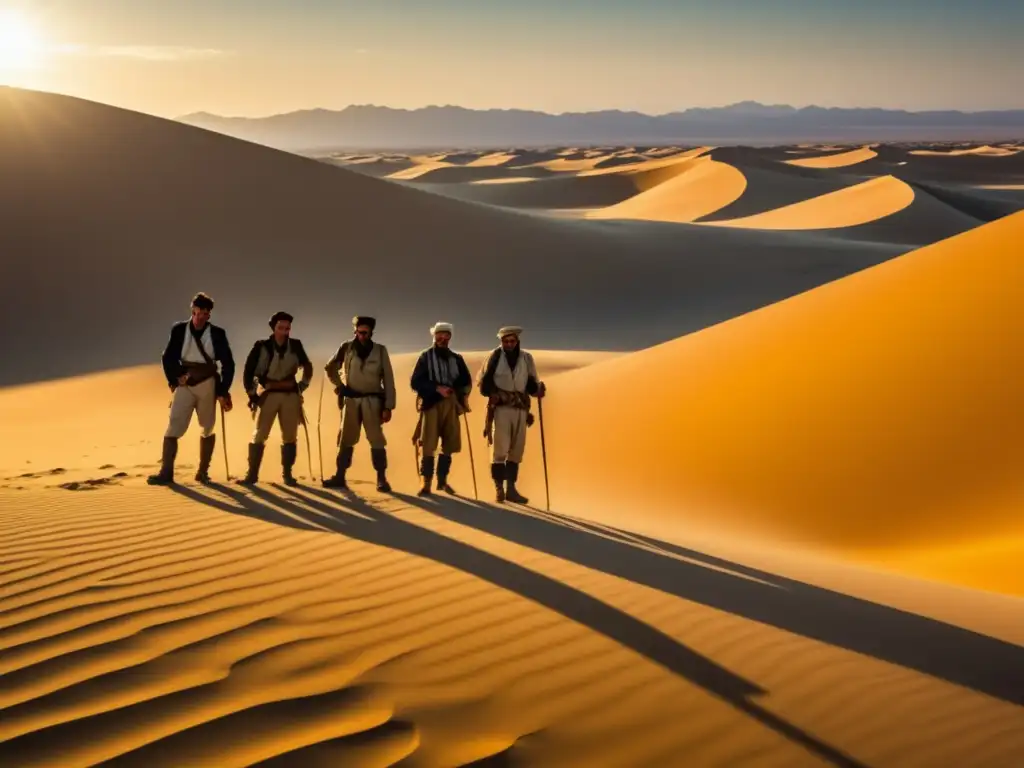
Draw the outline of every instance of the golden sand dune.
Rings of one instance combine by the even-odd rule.
[[[908,154],[923,156],[956,156],[973,155],[991,157],[1003,157],[1016,155],[1020,150],[1019,148],[1002,146],[1000,147],[993,147],[988,145],[977,147],[972,147],[954,150],[912,150]]]
[[[688,521],[674,501],[669,525],[643,519],[650,490],[629,460],[638,443],[647,462],[656,446],[664,478],[686,476],[671,461],[675,451],[640,435],[617,445],[614,422],[604,422],[607,469],[585,447],[567,464],[565,407],[575,391],[586,401],[612,367],[624,371],[652,353],[626,356],[539,352],[537,363],[552,389],[544,411],[555,511],[415,498],[410,434],[414,418],[407,390],[388,428],[393,497],[374,492],[365,444],[356,452],[352,494],[269,485],[278,478],[275,431],[263,466],[266,484],[251,491],[225,484],[219,445],[210,488],[195,485],[187,474],[196,457],[194,432],[182,442],[178,488],[145,487],[166,415],[166,390],[154,366],[0,392],[0,415],[16,432],[0,449],[6,487],[0,492],[0,764],[93,764],[109,759],[137,765],[253,764],[286,765],[462,765],[489,758],[535,765],[641,766],[738,764],[751,754],[784,765],[897,765],[911,755],[920,763],[1004,764],[1024,746],[1020,668],[1024,630],[1020,602],[869,572],[814,553],[755,541],[749,527],[716,539]],[[624,493],[611,525],[559,512],[578,470],[607,501]],[[237,476],[251,423],[240,408],[227,416],[230,465]],[[481,401],[474,395],[470,430],[482,498],[488,493]],[[531,491],[543,487],[536,425],[522,475]],[[456,458],[452,481],[466,496],[473,493],[465,451]],[[84,408],[101,385],[122,394],[103,409]],[[323,422],[325,458],[339,417],[328,399]],[[398,355],[395,376],[406,382],[412,358]],[[622,529],[646,526],[662,529],[658,537]],[[307,475],[304,440],[297,475]],[[588,435],[592,412],[576,425]],[[475,371],[484,355],[469,356]]]
[[[1019,467],[1024,463],[1024,414],[1017,385],[1024,369],[1024,355],[1012,341],[1021,331],[1020,303],[1024,272],[1017,245],[1024,234],[1024,213],[1019,213],[763,309],[659,347],[566,375],[549,399],[551,467],[561,475],[553,503],[585,509],[628,504],[637,516],[661,508],[680,525],[709,522],[849,551],[884,546],[892,563],[928,548],[1021,534]],[[643,381],[628,419],[594,420],[587,418],[619,381]],[[1024,551],[1016,550],[974,578],[976,585],[1000,590],[1004,573],[1011,582]],[[629,478],[629,495],[616,495],[621,483],[595,482],[594,477]]]
[[[707,226],[723,226],[759,229],[813,230],[856,226],[881,219],[894,214],[913,204],[916,195],[912,187],[892,176],[882,176],[813,198],[761,213],[741,218],[699,222]]]
[[[116,363],[116,370],[0,391],[0,765],[537,766],[795,765],[1010,765],[1024,750],[1024,608],[1019,597],[963,589],[964,584],[1019,596],[1021,452],[1020,243],[1024,213],[840,280],[905,251],[883,239],[856,243],[799,232],[558,220],[459,201],[172,123],[72,99],[0,90],[0,253],[0,292],[11,315],[31,319],[30,331],[8,337],[5,382]],[[182,442],[175,488],[147,487],[166,424],[168,392],[154,357],[195,289],[213,292],[239,360],[275,308],[293,310],[318,372],[357,311],[378,316],[378,339],[393,346],[400,405],[386,428],[393,496],[375,493],[366,442],[357,448],[349,495],[317,486],[318,381],[305,397],[313,446],[300,430],[298,488],[281,487],[277,429],[268,444],[259,488],[191,482],[199,446],[195,425]],[[434,319],[455,320],[457,349],[493,341],[496,323],[524,322],[528,349],[541,334],[612,350],[713,327],[639,353],[538,352],[552,509],[545,511],[539,423],[530,429],[520,485],[532,506],[492,506],[482,400],[477,393],[450,480],[463,497],[416,498],[409,349],[425,344]],[[742,168],[703,155],[638,166],[636,148],[590,148],[582,157],[613,157],[626,171],[486,187],[556,189],[555,182],[632,187],[648,212],[684,218],[745,191]],[[252,425],[236,378],[235,407],[219,425],[212,477],[240,476]],[[328,391],[319,430],[328,473],[340,414]],[[925,194],[893,216],[949,216],[955,208]],[[489,154],[445,152],[415,159],[457,172]],[[475,373],[486,353],[466,353]]]
[[[489,153],[474,159],[465,164],[468,167],[485,167],[500,166],[508,163],[516,159],[517,155],[511,153],[501,152]]]
[[[11,89],[0,93],[0,176],[0,198],[0,253],[32,256],[0,261],[5,308],[13,316],[33,316],[32,334],[16,334],[6,349],[20,364],[0,367],[0,385],[147,362],[196,290],[211,292],[217,302],[217,316],[240,345],[265,334],[268,314],[282,307],[302,318],[309,342],[332,343],[353,313],[374,313],[391,342],[412,350],[421,344],[424,330],[447,307],[458,309],[459,344],[480,347],[492,343],[496,323],[517,322],[548,329],[545,346],[632,349],[719,321],[891,257],[906,249],[900,246],[837,242],[822,260],[820,242],[791,242],[764,255],[764,234],[701,228],[687,234],[645,233],[583,221],[564,221],[464,202],[169,121],[73,98]],[[94,306],[114,296],[124,322],[112,322]],[[381,287],[370,292],[356,276],[372,267]],[[722,258],[749,261],[743,270],[722,268]],[[524,294],[537,298],[524,318]],[[478,185],[526,189],[540,184]],[[678,258],[681,247],[693,255],[682,264]],[[616,178],[567,178],[574,183]]]
[[[710,151],[712,147],[703,146],[685,150],[683,150],[633,161],[625,164],[596,168],[581,171],[575,175],[583,178],[595,176],[618,174],[643,174],[647,172],[670,167],[678,167],[681,161],[699,157]]]
[[[587,212],[585,216],[592,219],[634,219],[651,221],[690,222],[724,207],[740,197],[746,185],[746,180],[742,173],[733,166],[704,157],[695,157],[676,166],[670,179],[615,205]]]
[[[509,207],[559,211],[607,207],[623,201],[663,183],[688,170],[691,166],[690,160],[704,152],[703,148],[667,157],[627,163],[571,174],[558,174],[535,167],[507,170],[511,174],[543,172],[543,177],[505,175],[504,169],[439,168],[421,176],[419,180],[445,185],[444,194],[455,198]],[[520,184],[528,181],[539,182],[526,187]],[[494,177],[489,174],[496,172],[503,175]]]
[[[614,160],[619,156],[615,153],[588,154],[589,156],[574,159],[560,158],[525,164],[509,166],[514,169],[537,168],[559,173],[576,173],[603,167],[609,162]],[[625,162],[631,162],[635,158],[627,157]]]
[[[826,169],[848,167],[874,158],[878,155],[874,150],[866,147],[860,149],[822,156],[785,160],[787,164],[801,167]]]

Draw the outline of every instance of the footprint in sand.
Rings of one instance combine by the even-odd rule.
[[[58,485],[61,488],[74,491],[79,490],[91,490],[103,485],[117,485],[116,479],[129,476],[124,472],[119,472],[109,477],[103,478],[88,479],[83,481],[72,481]]]

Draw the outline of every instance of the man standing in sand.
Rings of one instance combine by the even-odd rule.
[[[396,390],[392,365],[387,347],[372,340],[376,319],[368,316],[353,317],[354,339],[345,341],[324,367],[327,375],[334,386],[343,416],[339,433],[335,475],[322,481],[325,488],[347,489],[345,474],[351,463],[355,445],[359,442],[361,430],[365,431],[371,450],[371,460],[377,476],[377,489],[382,492],[392,491],[386,476],[387,462],[386,441],[382,426],[389,421],[396,404]]]
[[[209,469],[215,445],[216,406],[219,402],[225,412],[232,410],[230,388],[233,380],[235,365],[226,332],[210,322],[214,301],[201,291],[191,301],[191,319],[174,324],[162,357],[162,367],[173,396],[170,408],[169,423],[163,441],[160,473],[147,478],[151,485],[167,485],[174,482],[174,463],[177,453],[179,438],[184,435],[190,425],[193,412],[197,414],[201,429],[199,466],[195,478],[197,482],[209,483]]]
[[[452,464],[452,455],[461,451],[461,429],[459,418],[461,414],[468,411],[468,396],[472,389],[472,377],[463,357],[449,348],[453,329],[450,323],[438,322],[430,329],[435,343],[419,355],[411,377],[411,387],[417,394],[417,409],[421,415],[412,441],[421,443],[423,451],[420,468],[424,483],[418,495],[430,495],[435,466],[435,452],[440,441],[441,453],[436,460],[437,488],[451,494],[457,493],[446,481]]]
[[[275,420],[279,422],[282,436],[281,457],[283,482],[290,486],[298,485],[292,474],[297,454],[298,428],[303,419],[302,396],[311,383],[314,368],[300,340],[290,336],[294,317],[287,312],[278,311],[268,320],[272,333],[269,337],[255,342],[246,359],[243,370],[243,383],[249,398],[249,407],[255,416],[258,410],[257,422],[248,450],[248,470],[246,476],[239,480],[239,484],[252,485],[257,483],[266,442]],[[300,367],[303,375],[301,381],[295,380]],[[263,392],[258,394],[257,385],[263,386]]]
[[[488,401],[484,433],[492,447],[491,475],[496,487],[496,499],[499,504],[505,500],[526,505],[528,499],[520,494],[516,487],[519,466],[525,451],[527,428],[533,424],[533,416],[530,410],[530,396],[544,397],[546,387],[539,379],[533,355],[521,348],[520,338],[523,328],[516,326],[507,326],[499,329],[500,346],[493,351],[481,369],[478,379],[479,391]]]

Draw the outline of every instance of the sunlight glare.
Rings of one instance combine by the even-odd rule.
[[[0,9],[0,72],[29,67],[35,63],[37,55],[41,50],[41,42],[33,25],[27,17],[17,11]]]

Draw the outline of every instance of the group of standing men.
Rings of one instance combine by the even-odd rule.
[[[178,442],[187,430],[195,412],[201,429],[199,464],[195,481],[207,483],[216,440],[216,409],[219,402],[224,412],[232,410],[230,391],[236,366],[225,331],[209,321],[215,302],[201,292],[192,299],[191,319],[174,324],[162,357],[163,370],[172,393],[169,421],[164,437],[160,472],[148,478],[151,485],[173,484]],[[396,386],[388,348],[372,339],[377,321],[371,316],[353,317],[353,337],[342,344],[324,367],[342,413],[335,473],[322,482],[326,488],[347,489],[346,475],[362,433],[366,434],[379,491],[389,492],[387,446],[383,425],[388,423],[396,406]],[[303,395],[311,383],[314,368],[300,340],[291,336],[292,315],[278,311],[269,319],[270,336],[254,342],[243,367],[243,383],[256,424],[248,449],[248,472],[238,483],[245,485],[257,484],[266,441],[276,420],[280,425],[282,476],[286,485],[298,484],[291,472],[296,460],[298,428],[305,423]],[[419,354],[410,381],[420,416],[412,440],[422,451],[418,469],[423,481],[419,496],[431,495],[436,476],[436,489],[456,494],[448,481],[453,455],[462,451],[462,415],[468,412],[473,380],[463,356],[450,348],[453,326],[440,321],[430,328],[434,343]],[[478,373],[477,386],[488,402],[484,432],[491,447],[491,474],[498,502],[528,503],[516,487],[528,429],[533,423],[531,397],[544,398],[545,386],[539,379],[533,356],[519,345],[522,328],[508,325],[498,330],[500,346],[493,350]]]

